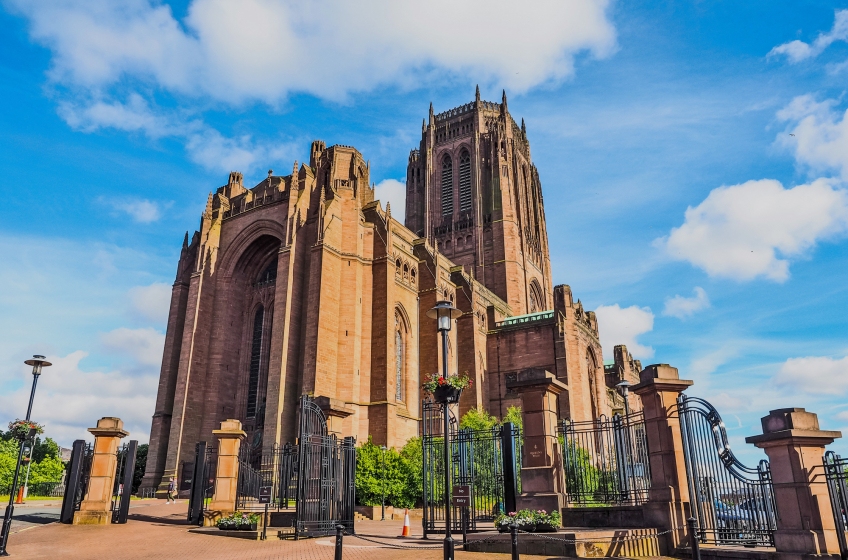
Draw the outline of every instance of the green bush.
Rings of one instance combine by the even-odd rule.
[[[414,507],[421,494],[421,444],[419,438],[412,438],[399,453],[396,449],[388,449],[384,451],[370,439],[357,450],[356,475],[355,481],[357,501],[363,505],[375,506],[380,504],[385,491],[385,504],[399,507]]]

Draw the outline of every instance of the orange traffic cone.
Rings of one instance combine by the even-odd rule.
[[[16,504],[20,504],[24,503],[23,499],[24,495],[24,486],[19,486],[15,502]]]
[[[405,509],[403,529],[400,538],[407,538],[411,537],[411,529],[408,509],[409,508]]]

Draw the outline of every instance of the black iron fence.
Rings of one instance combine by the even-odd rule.
[[[756,468],[747,467],[738,460],[731,451],[724,424],[717,410],[707,401],[681,394],[678,403],[685,461],[693,515],[697,520],[699,542],[717,544],[732,544],[750,546],[773,546],[777,520],[777,515],[769,462],[763,459]]]
[[[559,433],[564,472],[566,480],[566,492],[569,503],[579,505],[641,505],[647,501],[650,488],[650,470],[644,417],[641,411],[626,416],[614,415],[611,419],[603,415],[595,421],[574,422],[566,419],[559,425]]]
[[[492,529],[492,521],[500,514],[516,510],[515,498],[521,490],[520,485],[521,455],[520,430],[510,423],[483,430],[457,430],[455,420],[451,417],[451,479],[453,485],[466,485],[470,487],[470,502],[468,507],[451,506],[451,530],[473,532]],[[423,459],[423,525],[425,534],[445,533],[445,488],[443,422],[443,406],[426,400],[423,404],[422,433]]]
[[[116,453],[117,457],[116,473],[115,474],[111,509],[112,507],[112,523],[122,524],[127,522],[128,513],[131,499],[132,487],[138,443],[136,440],[132,440],[119,448]]]
[[[848,559],[848,539],[846,539],[846,528],[848,528],[848,458],[844,458],[829,450],[824,456],[824,466],[829,495],[834,517],[838,541],[842,560]]]
[[[277,511],[296,508],[299,455],[299,448],[295,445],[287,444],[282,447],[276,446],[258,455],[252,454],[248,448],[240,450],[240,462],[236,507],[239,511],[264,509],[266,503],[259,501],[262,487],[270,488],[270,496],[269,509]]]
[[[208,501],[214,494],[214,486],[216,477],[217,459],[216,448],[209,447],[206,441],[196,443],[195,459],[192,469],[187,517],[189,523],[203,525],[203,513]]]
[[[301,398],[300,430],[297,445],[288,444],[258,453],[248,448],[240,452],[236,502],[236,507],[239,511],[268,509],[276,511],[291,510],[294,514],[294,537],[299,538],[335,534],[337,525],[345,526],[345,530],[352,533],[355,497],[355,470],[356,460],[355,437],[340,438],[327,433],[326,419],[320,408],[307,395]]]
[[[62,507],[60,511],[60,522],[70,524],[73,520],[74,512],[79,510],[87,490],[93,453],[93,448],[91,444],[87,444],[84,440],[77,440],[73,442],[71,458],[68,464],[65,485],[65,490]]]

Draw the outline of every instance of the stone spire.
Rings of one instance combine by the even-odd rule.
[[[476,86],[475,99],[475,103],[479,103],[481,99],[479,85]]]
[[[429,114],[429,121],[430,125],[433,125],[435,121],[435,116],[433,107],[433,103],[431,101],[430,105]]]
[[[521,124],[521,129],[522,133],[526,138],[526,128],[524,119],[522,117]]]
[[[504,89],[502,93],[502,111],[505,115],[508,111],[507,100],[507,97]]]

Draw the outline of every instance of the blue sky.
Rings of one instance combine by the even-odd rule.
[[[308,4],[254,0],[238,4],[222,0],[90,2],[2,0],[0,18],[0,171],[6,184],[0,220],[0,422],[23,415],[30,376],[22,361],[35,352],[45,353],[56,363],[41,379],[34,414],[66,446],[102,415],[122,416],[133,435],[145,441],[153,409],[169,294],[183,235],[196,227],[207,195],[237,169],[255,184],[271,169],[286,175],[295,161],[306,160],[311,139],[354,145],[371,161],[373,178],[396,216],[403,206],[402,182],[409,149],[416,147],[430,100],[438,112],[470,101],[479,82],[484,99],[497,101],[505,87],[513,116],[525,119],[545,198],[554,281],[569,284],[589,309],[597,309],[607,359],[614,344],[625,343],[644,363],[669,362],[696,382],[690,393],[713,401],[725,418],[736,451],[754,458],[742,438],[760,432],[759,419],[770,409],[799,405],[819,414],[823,429],[848,429],[848,266],[848,120],[848,3],[768,1],[483,3],[432,2],[429,15],[416,3]]]

